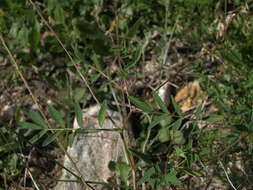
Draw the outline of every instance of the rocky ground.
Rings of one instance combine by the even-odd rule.
[[[198,81],[194,80],[191,74],[194,71],[193,64],[197,59],[201,59],[205,61],[206,69],[211,68],[217,68],[217,75],[221,72],[219,66],[220,61],[211,55],[209,44],[204,47],[191,47],[191,45],[186,43],[175,41],[172,44],[166,59],[166,65],[159,64],[159,58],[151,50],[147,56],[142,68],[138,68],[132,71],[137,72],[143,76],[139,78],[134,76],[125,82],[127,83],[121,83],[120,79],[114,78],[117,83],[126,89],[126,94],[134,95],[138,95],[150,101],[152,91],[157,90],[166,102],[166,97],[174,96],[185,116],[189,118],[193,117],[194,112],[196,107],[200,105],[205,108],[202,116],[207,116],[216,112],[216,109],[208,99],[207,95],[200,85]],[[33,102],[29,93],[24,84],[18,78],[17,73],[13,72],[14,68],[7,58],[0,60],[0,79],[0,124],[10,123],[15,125],[15,116],[19,113],[24,116],[26,111],[31,109],[36,110],[38,109]],[[248,177],[247,181],[251,179],[247,170],[248,165],[244,163],[232,161],[230,166],[231,171],[228,171],[220,166],[214,165],[206,165],[203,162],[204,173],[204,177],[199,177],[188,175],[182,176],[181,179],[187,181],[186,185],[175,189],[198,189],[215,190],[230,189],[228,179],[223,175],[226,170],[229,174],[233,174],[233,183],[240,184],[235,178],[238,173],[245,173]],[[59,166],[54,162],[38,152],[35,149],[30,151],[29,168],[36,174],[37,180],[41,182],[46,189],[52,188],[57,182],[48,180],[60,175],[61,172]],[[64,98],[63,94],[49,87],[47,83],[42,79],[38,75],[33,69],[23,74],[30,86],[33,93],[38,99],[41,106],[45,110],[47,104],[60,98]],[[53,144],[50,149],[44,149],[44,151],[49,153],[62,162],[63,154],[56,152]],[[208,125],[204,122],[199,122],[199,128],[205,130],[210,130],[221,126]],[[27,175],[22,176],[26,178],[31,185],[32,183]],[[32,185],[25,189],[33,189]],[[245,187],[240,187],[239,189],[245,190]],[[113,68],[117,73],[117,67]],[[229,131],[222,131],[228,134]],[[12,71],[12,75],[8,74]],[[6,78],[7,75],[11,78]],[[198,166],[194,166],[198,169]]]

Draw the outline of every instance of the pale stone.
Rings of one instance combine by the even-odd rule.
[[[159,88],[158,93],[158,94],[165,104],[168,106],[168,103],[170,98],[170,94],[168,94],[169,88],[169,84],[167,83],[165,84],[161,87]]]
[[[104,129],[106,130],[94,131],[90,130],[86,132],[79,133],[75,138],[71,147],[69,147],[67,151],[73,159],[85,180],[91,181],[102,182],[107,182],[108,179],[114,175],[108,168],[109,161],[116,161],[120,157],[125,157],[123,143],[121,138],[119,132],[109,130],[116,128],[122,128],[123,126],[121,115],[117,112],[109,110],[107,111],[107,115],[111,117],[111,119],[108,117],[105,119],[103,128],[100,127],[98,123],[98,115],[100,107],[96,105],[88,109],[84,110],[83,117],[84,124],[83,128],[88,129]],[[80,184],[72,182],[59,182],[54,190],[79,190],[83,189]],[[71,174],[64,169],[61,179],[76,180],[76,178]],[[64,166],[72,171],[77,174],[73,166],[67,157],[65,155]],[[102,185],[91,185],[96,189],[102,189]],[[74,123],[74,129],[79,127],[76,120]]]

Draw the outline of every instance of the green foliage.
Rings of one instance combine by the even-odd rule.
[[[140,185],[146,182],[150,183],[152,187],[152,189],[159,189],[162,187],[170,185],[180,185],[181,183],[179,179],[176,176],[177,173],[174,171],[172,171],[165,175],[162,173],[158,165],[155,165],[157,166],[151,168],[146,171],[144,175],[138,182],[139,186]]]
[[[166,113],[170,113],[169,112],[167,108],[167,105],[165,104],[157,93],[154,93],[154,97],[155,101],[162,111]]]
[[[107,103],[108,102],[104,101],[103,102],[101,105],[101,106],[98,116],[98,120],[100,127],[103,127],[104,122],[106,117]]]
[[[148,113],[153,111],[153,108],[146,102],[142,101],[137,98],[131,96],[129,97],[128,97],[131,102],[138,108],[142,111],[147,112],[148,112]]]
[[[115,101],[118,110],[124,113],[130,112],[124,105],[134,106],[137,119],[133,124],[137,130],[136,147],[129,148],[128,152],[134,159],[136,166],[120,161],[112,162],[109,168],[115,173],[122,186],[110,183],[106,185],[127,189],[133,177],[132,172],[136,173],[137,190],[143,186],[147,189],[177,188],[191,182],[181,176],[205,177],[202,166],[216,164],[217,159],[227,161],[239,154],[252,162],[253,155],[252,144],[253,119],[252,102],[253,73],[252,68],[252,35],[253,29],[252,2],[237,0],[233,1],[191,0],[140,0],[110,1],[102,0],[90,1],[50,0],[37,2],[38,12],[28,2],[1,0],[0,5],[0,34],[5,39],[11,51],[17,60],[22,73],[31,81],[39,79],[46,82],[48,87],[60,93],[62,98],[55,98],[53,105],[47,105],[46,116],[52,124],[51,128],[39,112],[23,110],[9,122],[0,121],[0,180],[5,182],[0,187],[6,189],[17,179],[21,179],[27,167],[23,157],[31,149],[38,151],[41,147],[49,149],[53,146],[57,150],[59,141],[68,146],[77,131],[73,132],[71,126],[75,116],[79,127],[83,126],[82,109],[94,103],[90,89],[102,104],[98,117],[99,126],[103,127],[108,107],[115,110]],[[136,92],[132,93],[122,88],[122,83],[145,77],[143,63],[154,59],[158,63],[162,78],[154,78],[159,82],[166,74],[168,61],[172,53],[182,56],[189,56],[183,61],[188,62],[193,71],[190,77],[198,79],[211,104],[219,110],[216,114],[205,115],[205,107],[199,106],[190,116],[183,113],[173,96],[169,97],[170,106],[166,105],[154,89],[150,100],[146,99]],[[21,84],[21,80],[13,66],[9,66],[6,70],[0,73],[0,80]],[[226,21],[229,11],[233,11],[237,14],[228,25],[222,36],[218,35],[218,24]],[[56,33],[57,37],[45,24],[38,13],[41,13]],[[5,49],[0,46],[0,57],[7,57]],[[69,61],[64,48],[68,50],[75,61]],[[183,68],[175,68],[176,73],[183,73]],[[201,127],[201,122],[205,122],[210,128]],[[58,36],[63,43],[64,49],[57,40]],[[179,42],[181,50],[175,51]],[[80,75],[85,76],[86,83]]]
[[[5,183],[1,183],[1,187],[6,189],[7,188],[9,183],[14,180],[19,178],[20,174],[21,176],[24,168],[25,167],[23,161],[22,163],[22,158],[18,153],[21,147],[22,147],[22,143],[23,142],[19,141],[17,133],[12,133],[16,131],[11,130],[11,126],[5,125],[0,128],[0,158],[1,156],[0,165],[0,180]]]

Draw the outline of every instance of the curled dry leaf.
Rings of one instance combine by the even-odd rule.
[[[175,98],[176,101],[180,107],[183,113],[190,110],[193,106],[199,105],[203,102],[204,98],[201,98],[201,96],[203,93],[200,86],[198,81],[194,81],[189,83],[188,83],[185,87],[181,88],[176,95]]]

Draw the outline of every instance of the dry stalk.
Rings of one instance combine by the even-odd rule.
[[[32,0],[29,0],[30,4],[31,3],[35,10],[38,14],[40,17],[42,21],[42,23],[44,23],[49,29],[55,37],[56,38],[58,42],[64,50],[67,55],[72,63],[73,63],[75,68],[80,76],[84,82],[86,86],[90,92],[92,96],[98,105],[99,104],[100,104],[99,100],[96,97],[93,91],[89,85],[87,80],[85,76],[81,73],[81,71],[78,66],[74,61],[74,60],[69,52],[66,48],[64,44],[62,42],[59,37],[44,17],[39,9]]]
[[[42,116],[44,120],[47,124],[50,129],[54,129],[54,128],[50,123],[46,117],[41,107],[38,102],[36,97],[33,93],[27,81],[24,77],[13,55],[6,44],[4,39],[3,39],[2,35],[0,35],[0,39],[6,51],[7,51],[12,63],[15,67],[21,79],[25,85],[26,88],[29,92],[30,96],[31,96],[33,101],[38,107],[38,109]],[[78,173],[78,175],[80,175],[81,180],[85,185],[87,187],[94,190],[95,189],[88,184],[87,184],[82,175],[80,171],[73,160],[69,154],[65,149],[62,143],[56,137],[57,141],[57,142],[61,150],[66,154],[68,158],[71,162],[73,165],[75,169]]]
[[[29,175],[36,189],[36,190],[40,190],[40,189],[37,184],[33,177],[32,173],[29,171],[29,170],[28,168],[28,173]]]
[[[132,174],[132,178],[133,190],[135,190],[137,189],[136,178],[136,165],[133,156],[128,149],[128,145],[127,144],[124,137],[123,131],[122,130],[120,134],[124,145],[125,153],[127,157],[131,167]],[[119,33],[119,16],[120,8],[118,12],[118,9],[117,11],[118,1],[113,1],[114,10],[115,18],[115,22],[114,26],[116,35],[116,45],[119,45],[120,40]],[[127,120],[129,116],[128,115],[126,110],[125,107],[122,109],[123,123],[123,130],[129,128]],[[121,57],[120,52],[117,52],[117,57],[116,61],[118,62],[119,68],[122,72],[123,70],[123,68],[121,62],[122,61]],[[131,108],[130,100],[129,102],[128,98],[125,98],[125,94],[123,89],[121,89],[122,97],[124,104],[127,104],[124,102],[128,101],[127,103]],[[127,87],[127,82],[124,78],[123,82],[125,86],[126,85]],[[129,96],[128,92],[126,91],[127,96]],[[131,111],[130,112],[131,114]]]
[[[237,190],[230,179],[226,170],[222,162],[219,160],[219,163],[223,170],[229,183],[234,190]]]
[[[86,86],[90,92],[97,104],[100,104],[99,100],[96,97],[93,91],[89,85],[87,80],[80,70],[76,63],[74,61],[71,55],[62,42],[59,37],[44,17],[39,9],[32,0],[29,0],[29,1],[32,5],[40,17],[42,21],[49,29],[55,37],[56,38],[58,42],[64,50],[67,55],[72,63],[73,63],[78,73],[84,82]],[[135,165],[132,156],[128,155],[130,160],[130,164],[132,168],[133,186],[133,190],[136,190],[136,183]],[[117,44],[119,43],[119,39],[118,22],[119,17],[116,10],[115,14],[116,16],[116,32]],[[121,70],[122,68],[122,66],[119,59],[120,59],[120,55],[118,53],[118,60],[120,67]],[[102,75],[108,79],[110,79],[104,73],[100,72]],[[125,145],[125,148],[128,149],[124,138],[122,138],[123,141]],[[123,114],[123,118],[127,118],[125,116],[128,114],[125,114],[127,113]],[[88,186],[88,185],[85,181],[86,186]],[[124,93],[122,93],[123,95],[123,99],[124,97]],[[128,100],[128,104],[130,105],[130,103]],[[78,170],[79,172],[77,173],[81,174],[79,170]],[[123,81],[126,83],[126,80]],[[128,150],[128,154],[130,154]],[[116,85],[117,87],[119,86],[117,85]],[[66,154],[68,153],[66,152],[65,152]]]

